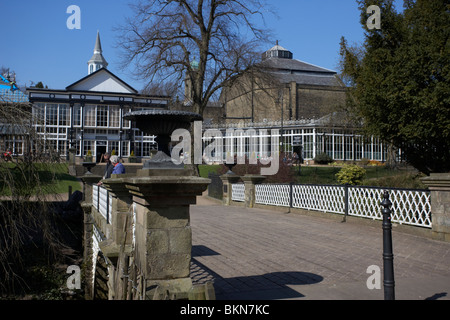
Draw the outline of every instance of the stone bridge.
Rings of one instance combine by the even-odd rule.
[[[86,299],[135,300],[183,299],[214,299],[214,291],[211,283],[200,286],[194,286],[190,277],[190,270],[192,243],[192,235],[190,223],[190,205],[195,204],[197,196],[202,194],[210,183],[209,179],[189,176],[186,169],[141,169],[135,174],[113,175],[111,179],[102,180],[103,184],[99,188],[96,183],[102,178],[89,172],[83,176],[85,198],[82,204],[84,215],[84,247],[86,294]]]
[[[201,207],[196,202],[211,180],[191,176],[184,170],[176,169],[164,170],[140,169],[136,174],[118,175],[103,181],[103,187],[96,186],[101,177],[90,173],[83,176],[85,198],[83,203],[85,230],[84,242],[86,299],[148,300],[161,299],[296,299],[382,299],[381,291],[366,289],[367,267],[374,264],[381,265],[381,227],[373,227],[374,223],[353,221],[346,223],[321,218],[317,221],[305,215],[264,208],[255,209],[250,200],[255,198],[252,194],[246,194],[246,203],[239,206],[231,203],[229,188],[236,177],[221,176],[225,184],[223,202]],[[450,256],[448,214],[449,175],[443,177],[431,176],[424,181],[430,186],[434,219],[433,228],[425,238],[394,231],[394,250],[398,298],[419,299],[437,296],[447,298],[450,272],[448,265]],[[245,177],[250,191],[262,177]],[[191,214],[190,206],[196,204]]]

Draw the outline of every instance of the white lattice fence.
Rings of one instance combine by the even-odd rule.
[[[110,199],[109,192],[105,188],[99,187],[99,193],[98,210],[103,217],[109,222],[109,217]]]
[[[392,221],[401,224],[406,224],[432,228],[430,196],[429,192],[423,191],[392,189],[369,188],[361,187],[351,187],[349,190],[349,215],[357,216],[382,220],[381,208],[380,204],[385,190],[389,191],[389,199],[392,203],[391,209],[392,215]]]
[[[341,214],[345,214],[345,187],[341,186],[332,186],[310,185],[293,185],[292,197],[293,195],[292,206],[297,208],[327,212],[331,212]]]
[[[93,185],[92,190],[92,202],[93,206],[97,211],[98,209],[98,194],[99,186],[95,185]]]
[[[233,201],[244,202],[245,200],[245,185],[241,183],[242,184],[232,184],[231,189],[232,187],[232,199]]]
[[[348,188],[348,215],[356,216],[373,219],[378,219],[382,220],[381,207],[381,203],[383,196],[385,190],[389,191],[389,197],[391,202],[392,222],[430,228],[432,227],[430,193],[422,190],[383,189],[379,188],[312,185],[292,185],[292,193],[289,185],[265,184],[255,185],[255,203],[260,204],[289,207],[292,202],[292,207],[297,208],[341,214],[345,214],[346,206],[346,188]],[[232,184],[232,201],[245,201],[245,188],[244,184]]]
[[[255,185],[255,203],[260,204],[279,206],[288,207],[290,206],[290,185],[266,184]]]

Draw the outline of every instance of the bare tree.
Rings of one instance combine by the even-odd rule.
[[[19,277],[20,272],[26,267],[22,263],[26,248],[37,240],[45,245],[46,251],[54,256],[62,246],[54,226],[53,211],[50,204],[47,200],[47,194],[52,193],[54,186],[53,182],[57,179],[55,171],[55,161],[59,161],[57,155],[52,148],[47,145],[43,136],[37,133],[33,124],[39,120],[31,114],[31,106],[27,103],[18,103],[7,101],[0,94],[0,147],[2,154],[0,161],[0,293],[9,293],[26,285]],[[8,156],[8,149],[14,153],[11,143],[18,149],[20,144],[21,157]]]
[[[269,32],[257,26],[264,21],[264,14],[270,12],[267,5],[261,0],[143,0],[132,6],[135,14],[121,29],[120,45],[124,50],[124,67],[134,61],[137,77],[153,82],[169,81],[180,84],[188,77],[192,83],[191,95],[193,111],[202,114],[208,102],[222,87],[240,75],[250,66],[254,65],[260,58],[259,46],[269,40]]]

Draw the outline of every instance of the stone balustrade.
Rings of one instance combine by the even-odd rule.
[[[85,213],[85,232],[86,292],[87,298],[93,298],[95,294],[96,250],[100,251],[101,256],[107,261],[108,275],[108,299],[114,300],[139,299],[188,299],[192,292],[197,300],[199,296],[199,288],[194,287],[190,278],[190,268],[192,244],[192,233],[190,225],[190,205],[196,203],[196,197],[202,194],[210,183],[209,179],[189,176],[186,169],[141,169],[134,175],[113,175],[110,179],[102,180],[102,187],[107,189],[111,198],[108,219],[92,205],[92,186],[102,178],[91,174],[83,177],[86,197],[83,206]],[[204,298],[212,299],[211,286],[205,286]],[[100,239],[95,237],[101,235]]]

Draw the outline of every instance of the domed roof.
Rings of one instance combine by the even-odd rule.
[[[263,60],[271,58],[294,59],[293,58],[293,53],[283,47],[278,44],[278,40],[276,44],[276,45],[264,53],[263,54]]]

